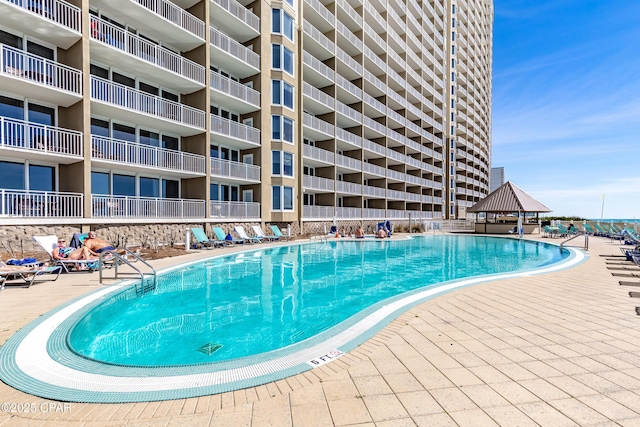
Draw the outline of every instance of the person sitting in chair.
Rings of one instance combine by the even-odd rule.
[[[97,237],[95,231],[90,231],[87,238],[84,242],[84,246],[83,247],[89,250],[92,255],[98,255],[103,252],[108,251],[115,251],[116,249],[114,246],[105,240]]]
[[[84,260],[95,259],[90,250],[86,247],[78,248],[77,249],[66,245],[66,240],[61,238],[57,242],[57,246],[53,249],[52,254],[53,258],[57,260],[63,259],[72,260]]]

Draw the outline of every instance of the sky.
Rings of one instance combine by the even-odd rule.
[[[493,69],[492,167],[505,167],[505,178],[550,208],[553,216],[576,216],[586,218],[640,218],[640,0],[494,0]]]

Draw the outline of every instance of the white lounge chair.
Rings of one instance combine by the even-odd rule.
[[[51,281],[56,281],[61,273],[63,267],[58,265],[59,266],[54,266],[38,267],[36,266],[19,270],[14,270],[0,271],[0,290],[3,290],[8,281],[20,280],[27,284],[27,288],[36,283]]]
[[[50,256],[50,262],[54,265],[61,266],[66,273],[72,271],[79,266],[87,266],[90,272],[92,272],[100,268],[100,262],[97,260],[79,260],[57,259],[53,258],[53,250],[57,247],[58,237],[55,235],[49,235],[45,236],[33,236],[33,240],[37,242]],[[70,271],[69,267],[72,267]]]
[[[243,239],[248,242],[253,243],[262,243],[262,239],[258,237],[254,236],[248,236],[246,232],[243,227],[244,226],[235,226],[234,228],[235,232],[239,235],[241,239]]]
[[[257,237],[267,241],[267,242],[276,241],[280,240],[280,238],[276,236],[266,235],[260,227],[256,225],[253,225],[252,227]]]

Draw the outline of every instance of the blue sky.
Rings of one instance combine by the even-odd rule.
[[[495,13],[493,47],[493,106],[492,167],[505,167],[505,179],[510,181],[553,210],[552,215],[600,218],[604,193],[604,218],[640,218],[640,22],[640,0],[494,0]]]

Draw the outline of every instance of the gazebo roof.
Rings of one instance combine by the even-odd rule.
[[[467,209],[467,212],[477,213],[480,212],[499,213],[516,212],[552,212],[549,208],[544,205],[510,182],[507,182],[473,206]]]

